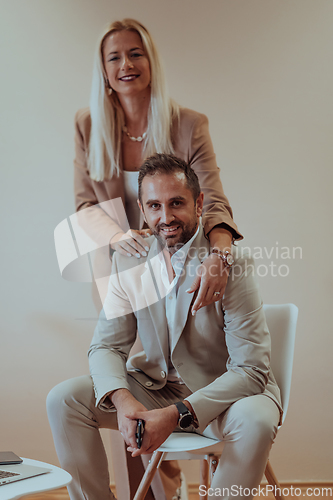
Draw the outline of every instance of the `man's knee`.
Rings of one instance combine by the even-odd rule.
[[[256,395],[241,399],[235,403],[223,414],[214,421],[204,433],[206,436],[228,441],[236,441],[240,440],[244,442],[249,441],[254,445],[254,443],[265,445],[269,445],[273,442],[277,432],[279,419],[279,411],[275,403],[269,397],[262,395]]]
[[[247,432],[249,432],[253,435],[256,435],[258,439],[267,440],[272,442],[275,438],[277,432],[277,428],[278,421],[274,418],[272,414],[264,411],[259,411],[257,412],[247,412],[245,415]]]
[[[79,377],[62,382],[55,386],[49,393],[46,400],[47,413],[50,419],[55,416],[60,417],[67,414],[70,410],[75,408],[78,404],[85,403],[92,399],[93,389],[90,377],[86,376],[83,377]]]
[[[250,439],[254,441],[272,443],[274,440],[278,429],[279,411],[276,405],[268,396],[258,395],[242,399],[237,406],[235,405],[233,418],[234,420],[233,430],[240,433],[244,439]]]

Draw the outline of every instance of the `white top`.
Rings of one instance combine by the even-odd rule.
[[[123,170],[124,179],[125,201],[125,209],[129,224],[129,227],[136,230],[141,229],[143,220],[141,213],[137,204],[138,194],[138,181],[139,171],[127,171]]]
[[[179,279],[182,273],[185,262],[190,248],[199,231],[199,226],[197,231],[189,241],[175,253],[171,257],[171,262],[175,275],[174,280],[170,283],[168,276],[167,268],[163,252],[158,254],[161,265],[161,278],[167,292],[165,298],[165,305],[167,324],[168,328],[169,346],[168,381],[184,383],[178,372],[173,365],[170,358],[170,354],[174,347],[175,327],[175,320],[176,306],[179,284]]]

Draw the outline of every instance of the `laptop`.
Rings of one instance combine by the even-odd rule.
[[[0,465],[0,486],[11,483],[17,481],[44,474],[51,472],[51,469],[44,468],[36,466],[31,465],[19,464],[15,464],[11,465]]]

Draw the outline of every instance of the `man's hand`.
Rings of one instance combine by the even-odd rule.
[[[215,254],[212,254],[204,260],[197,270],[197,275],[191,287],[187,291],[188,293],[192,293],[198,290],[198,293],[191,310],[193,316],[200,308],[205,306],[222,298],[228,281],[229,271],[225,266],[223,262],[219,256]]]
[[[153,453],[168,437],[173,431],[177,425],[179,416],[178,410],[174,404],[161,409],[156,409],[148,411],[137,411],[126,413],[125,417],[133,422],[136,429],[137,420],[141,419],[145,421],[145,428],[141,447],[139,450],[135,441],[134,447],[131,443],[126,450],[132,453],[133,457],[143,454]]]
[[[117,412],[118,428],[122,435],[126,443],[129,447],[137,449],[136,439],[135,434],[136,433],[137,421],[127,417],[126,415],[133,413],[144,412],[148,412],[144,405],[137,401],[131,393],[126,389],[120,389],[113,392],[110,398],[112,402],[116,408]]]

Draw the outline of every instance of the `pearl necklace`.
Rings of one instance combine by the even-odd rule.
[[[134,141],[141,142],[143,141],[147,134],[147,131],[146,131],[141,135],[143,136],[135,137],[131,136],[128,131],[127,127],[124,125],[122,128],[123,132],[128,136],[130,140]]]

